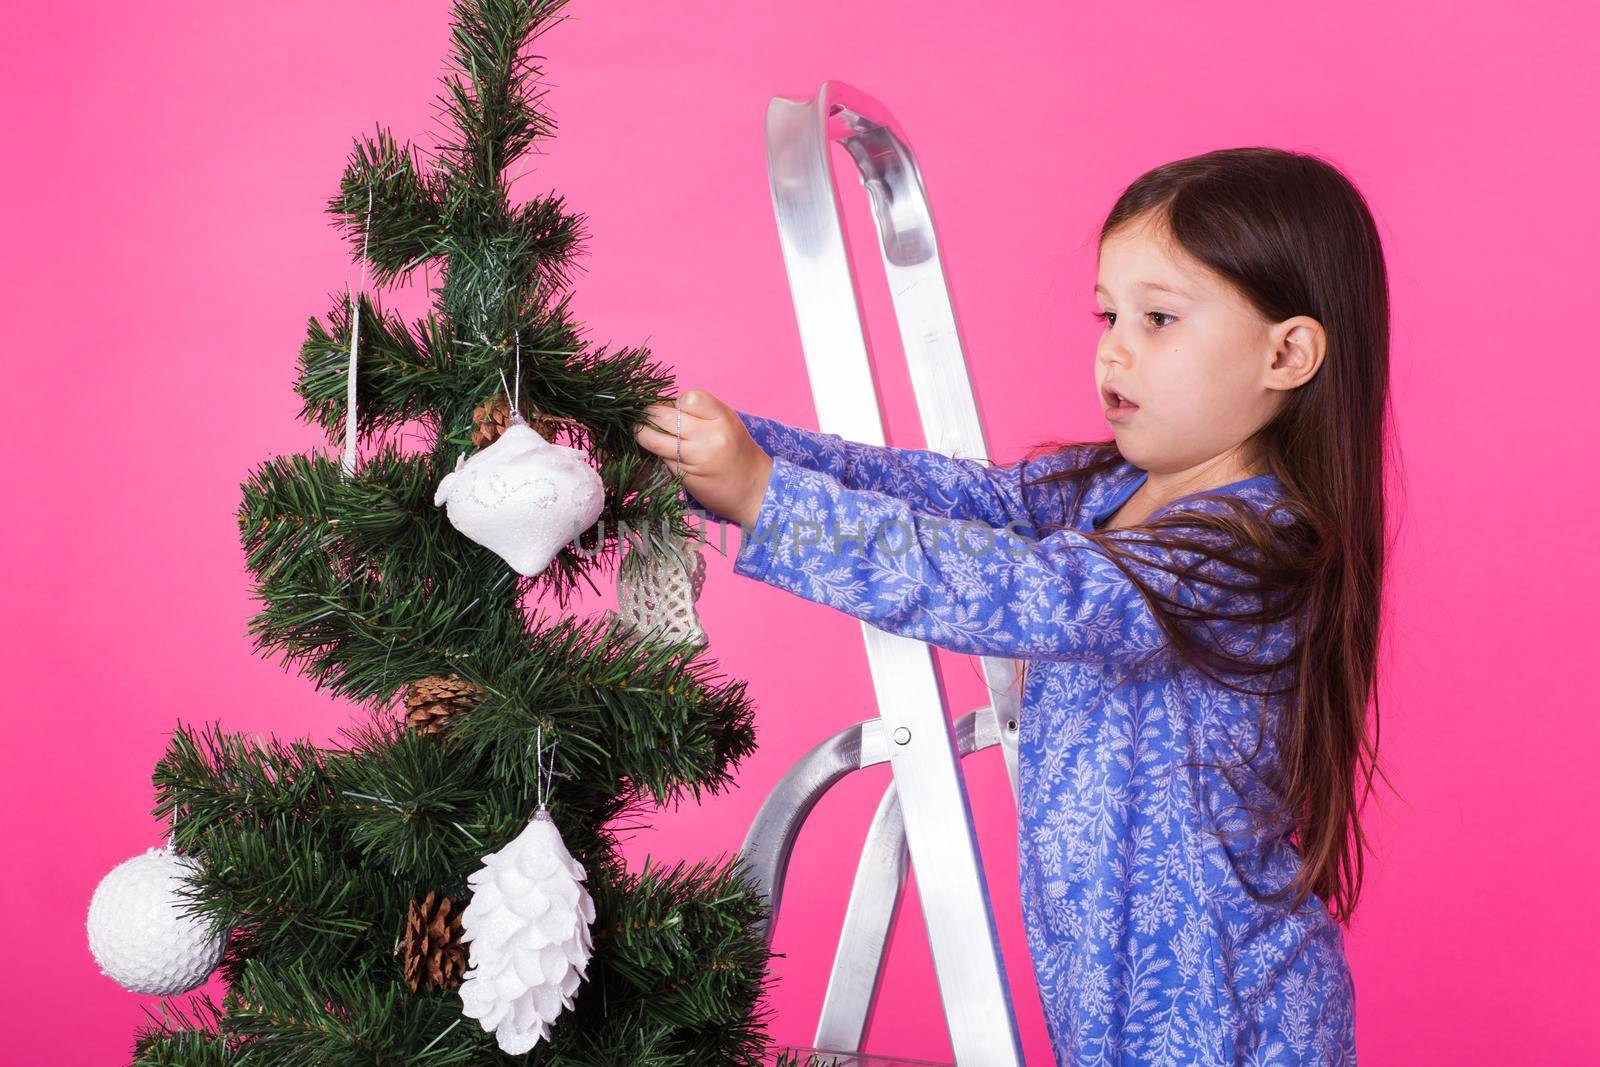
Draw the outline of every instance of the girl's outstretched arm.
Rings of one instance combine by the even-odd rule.
[[[951,519],[923,510],[889,493],[845,487],[838,479],[776,455],[755,522],[745,527],[733,570],[844,612],[881,629],[965,654],[1042,659],[1090,659],[1107,662],[1134,662],[1160,651],[1166,639],[1132,580],[1092,541],[1075,530],[1061,530],[1037,541],[1015,527]]]
[[[744,411],[735,411],[751,436],[770,457],[780,457],[799,467],[826,474],[847,488],[869,490],[894,496],[922,512],[953,519],[967,519],[999,527],[1014,522],[1019,530],[1031,530],[1031,521],[1020,484],[1025,461],[1001,468],[976,460],[951,457],[935,451],[871,445],[848,440],[838,435],[804,429]],[[685,490],[685,499],[698,506],[698,502]],[[726,522],[726,518],[711,511],[711,518]]]

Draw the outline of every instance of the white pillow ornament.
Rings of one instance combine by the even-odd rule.
[[[483,857],[483,865],[467,878],[473,894],[462,915],[462,941],[468,945],[469,963],[459,990],[464,1014],[495,1034],[497,1045],[509,1055],[523,1054],[550,1036],[550,1025],[562,1011],[573,1007],[573,996],[584,977],[593,948],[590,927],[597,912],[584,884],[585,870],[568,852],[543,800],[524,831],[500,850]]]
[[[169,847],[153,848],[118,865],[103,878],[91,897],[86,924],[90,949],[102,972],[133,993],[170,997],[202,986],[219,963],[229,938],[226,930],[214,934],[208,919],[188,912],[189,902],[177,892],[200,869],[197,860],[176,853]]]
[[[523,420],[514,401],[509,424],[496,441],[467,458],[463,451],[454,470],[441,480],[434,497],[435,506],[445,506],[451,525],[468,538],[498,554],[522,576],[532,576],[542,571],[563,547],[596,522],[604,506],[604,484],[582,450],[549,443]]]

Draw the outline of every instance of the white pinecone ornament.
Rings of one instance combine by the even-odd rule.
[[[571,856],[546,808],[542,805],[525,829],[503,848],[484,857],[482,866],[467,878],[473,894],[462,915],[462,941],[469,945],[469,964],[459,990],[464,1013],[495,1034],[498,1046],[507,1054],[523,1054],[548,1037],[552,1020],[573,1005],[573,996],[584,976],[592,951],[590,924],[595,920],[595,904],[582,883],[586,870]]]
[[[668,641],[692,641],[695,646],[703,646],[708,642],[698,618],[695,606],[704,585],[706,565],[703,553],[686,538],[680,538],[663,552],[650,552],[633,542],[619,565],[617,582],[618,616],[639,636],[660,627],[657,636]]]
[[[197,861],[166,848],[153,848],[116,866],[101,881],[91,897],[86,924],[90,949],[102,972],[133,993],[171,997],[202,985],[219,963],[227,942],[227,931],[214,935],[207,919],[187,912],[188,902],[176,892],[200,868]]]

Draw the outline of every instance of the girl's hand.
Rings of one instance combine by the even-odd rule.
[[[639,424],[635,434],[638,445],[663,458],[669,469],[683,477],[686,490],[707,509],[745,526],[754,526],[771,472],[771,459],[753,439],[734,410],[704,390],[690,390],[677,395],[676,404],[656,404],[645,408],[646,421]],[[681,417],[681,435],[677,432]]]

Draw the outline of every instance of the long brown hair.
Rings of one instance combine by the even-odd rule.
[[[1083,531],[1133,580],[1181,660],[1237,692],[1283,697],[1274,738],[1279,756],[1276,773],[1265,778],[1278,801],[1274,809],[1256,812],[1261,824],[1291,837],[1302,865],[1289,885],[1257,898],[1291,898],[1295,910],[1314,892],[1340,922],[1347,922],[1360,893],[1365,845],[1359,810],[1379,771],[1376,675],[1386,538],[1383,474],[1388,410],[1389,309],[1386,270],[1376,226],[1360,193],[1337,168],[1317,156],[1264,147],[1219,150],[1165,164],[1141,176],[1121,195],[1100,228],[1100,242],[1124,225],[1155,218],[1188,254],[1231,283],[1271,322],[1305,314],[1321,322],[1327,336],[1323,364],[1252,437],[1265,470],[1275,475],[1283,491],[1282,506],[1262,515],[1235,498],[1218,495],[1219,513],[1175,509],[1128,528]],[[1083,443],[1045,442],[1030,453],[1076,450],[1066,467],[1025,484],[1083,480],[1122,461],[1114,440]],[[1278,623],[1294,638],[1281,657],[1237,655],[1215,642],[1211,621],[1231,621],[1266,631]],[[1151,565],[1186,583],[1198,579],[1225,592],[1222,601],[1241,610],[1170,595],[1139,574]],[[1133,554],[1139,544],[1159,551]]]

